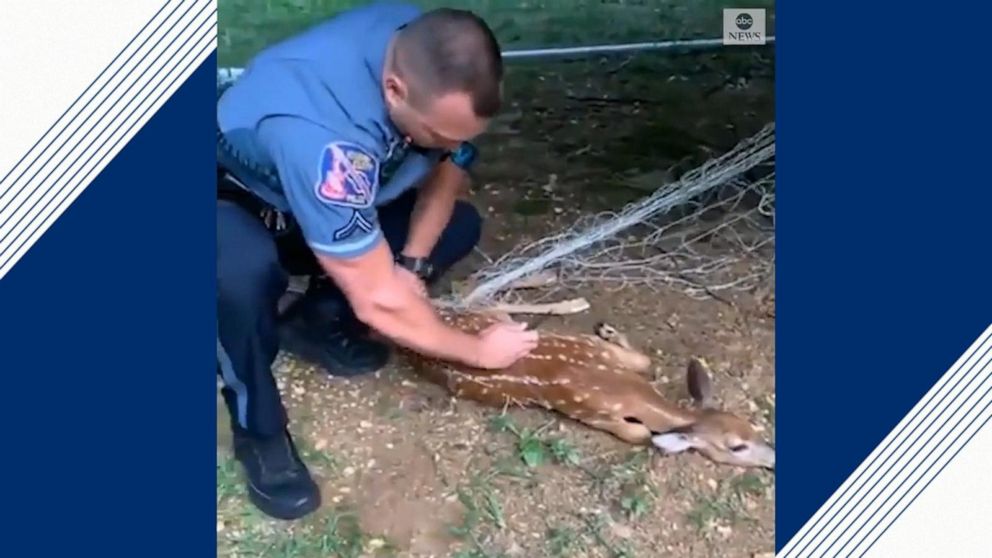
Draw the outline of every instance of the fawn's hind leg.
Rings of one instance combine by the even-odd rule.
[[[651,361],[648,356],[633,348],[626,336],[610,325],[603,321],[595,326],[595,334],[604,342],[603,346],[608,350],[627,368],[635,372],[642,373],[647,371],[651,365]]]

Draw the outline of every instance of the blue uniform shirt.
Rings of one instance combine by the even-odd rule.
[[[370,251],[382,238],[375,209],[418,184],[439,160],[443,152],[408,149],[400,133],[389,120],[380,81],[389,42],[398,29],[421,14],[419,8],[410,5],[377,3],[344,13],[259,53],[239,78],[221,97],[218,104],[218,126],[226,141],[245,161],[278,180],[259,180],[257,171],[235,170],[236,176],[258,195],[276,207],[293,215],[312,250],[332,257],[352,258]]]

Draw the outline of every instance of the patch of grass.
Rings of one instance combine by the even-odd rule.
[[[469,538],[472,534],[474,529],[478,526],[481,520],[481,513],[473,495],[464,488],[457,488],[457,496],[459,501],[465,509],[461,524],[448,528],[452,534],[461,539]]]
[[[765,479],[754,473],[748,472],[732,478],[728,482],[731,492],[740,496],[744,495],[759,496],[763,494],[767,486]]]
[[[690,524],[698,530],[702,531],[716,524],[722,523],[732,525],[744,522],[752,524],[755,520],[749,516],[744,504],[746,496],[759,496],[763,494],[766,488],[766,481],[755,473],[748,472],[725,480],[719,483],[716,493],[712,495],[697,496],[694,507],[686,516]]]
[[[632,519],[636,519],[642,516],[651,510],[653,506],[654,497],[654,493],[642,486],[637,486],[621,497],[620,502],[621,507],[627,516]]]
[[[548,529],[546,543],[548,551],[551,556],[556,558],[570,556],[570,551],[582,549],[584,545],[576,532],[572,528],[566,527],[554,527]]]
[[[607,467],[605,471],[594,472],[594,483],[604,500],[618,502],[620,509],[628,519],[638,519],[653,509],[654,502],[658,495],[658,490],[651,480],[648,474],[650,450],[638,450],[629,453],[623,461]]]
[[[535,430],[518,427],[505,412],[491,418],[489,422],[491,430],[500,433],[510,432],[517,438],[516,450],[520,460],[530,468],[534,468],[548,462],[549,455],[556,463],[567,466],[578,466],[580,462],[580,457],[577,449],[569,442],[562,438],[544,437],[543,432],[556,423],[552,420]]]
[[[722,8],[739,6],[736,2],[721,0],[698,0],[690,5],[674,0],[644,0],[640,2],[603,2],[599,0],[572,0],[568,2],[551,2],[544,0],[412,0],[424,9],[443,6],[471,9],[485,18],[505,49],[538,48],[548,46],[720,36],[722,32]],[[219,28],[218,52],[220,66],[242,65],[254,54],[266,46],[302,31],[316,23],[350,8],[367,4],[369,0],[220,0],[218,16]],[[747,7],[769,8],[768,35],[774,34],[774,0],[753,0]]]
[[[357,558],[367,556],[383,557],[394,556],[396,551],[395,545],[380,537],[374,537],[362,531],[354,514],[341,509],[316,514],[290,527],[281,526],[256,514],[244,514],[236,530],[237,534],[223,538],[218,536],[218,556],[265,556],[291,558]]]
[[[489,529],[502,530],[506,528],[506,521],[502,505],[490,481],[500,473],[493,471],[487,473],[475,475],[467,485],[458,487],[456,491],[457,497],[465,510],[460,524],[449,527],[449,532],[469,546],[462,550],[462,556],[495,556],[484,548],[485,530]]]
[[[400,418],[404,415],[403,411],[390,394],[386,393],[381,395],[376,401],[375,408],[377,415],[388,420],[395,420]]]
[[[301,457],[307,465],[313,467],[319,472],[336,473],[340,468],[340,463],[334,455],[325,451],[315,449],[311,443],[306,438],[300,437],[296,437],[295,442]]]
[[[563,438],[554,438],[549,443],[549,448],[552,455],[557,463],[569,466],[579,466],[581,459],[578,450],[567,440]]]
[[[363,532],[355,515],[344,507],[322,510],[298,522],[287,524],[270,519],[254,507],[245,496],[243,479],[238,461],[228,455],[219,455],[217,465],[218,556],[259,556],[293,558],[357,558],[361,556],[389,557],[395,554],[395,546],[385,539]],[[301,455],[310,463],[331,469],[337,467],[336,459],[298,442]]]
[[[222,501],[234,497],[241,491],[242,485],[242,480],[238,470],[239,464],[235,459],[225,455],[218,455],[217,468],[217,502],[219,507]]]
[[[606,527],[606,518],[601,515],[590,516],[588,515],[583,517],[587,533],[599,546],[603,547],[611,558],[634,558],[634,554],[628,542],[618,543],[614,543],[605,535],[604,531]]]
[[[775,424],[775,403],[770,397],[766,396],[755,399],[755,404],[758,406],[765,418],[773,428]]]

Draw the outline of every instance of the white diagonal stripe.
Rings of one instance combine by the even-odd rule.
[[[947,467],[919,496],[864,555],[873,558],[920,556],[924,557],[951,556],[958,558],[989,557],[989,534],[985,524],[992,515],[992,501],[988,497],[992,492],[992,477],[988,473],[988,467],[992,460],[992,428],[980,428]]]
[[[992,414],[992,326],[990,326],[956,362],[811,519],[783,548],[778,557],[862,556],[885,532],[988,422]]]
[[[136,27],[132,36],[122,41],[107,61],[104,69],[93,72],[92,79],[44,134],[9,168],[0,168],[0,279],[4,276],[12,267],[196,69],[217,48],[216,0],[160,0],[143,3],[144,7],[154,9],[154,15]],[[98,43],[101,32],[100,22],[83,21],[76,24],[86,26],[84,33],[71,26],[73,31]],[[117,0],[101,5],[116,4],[125,9],[132,0]],[[5,17],[17,20],[17,13],[5,13]],[[19,55],[18,45],[13,45],[13,51],[6,54]],[[23,52],[39,45],[22,45]],[[31,80],[33,74],[19,76],[23,80]]]

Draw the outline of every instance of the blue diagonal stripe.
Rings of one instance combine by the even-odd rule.
[[[866,554],[889,528],[893,524],[894,524],[916,500],[957,456],[968,444],[992,419],[992,414],[989,414],[968,438],[958,449],[938,471],[907,504],[903,508],[892,520],[891,522],[874,537],[861,555]],[[986,404],[985,408],[983,408],[983,412],[989,409],[990,404]]]

